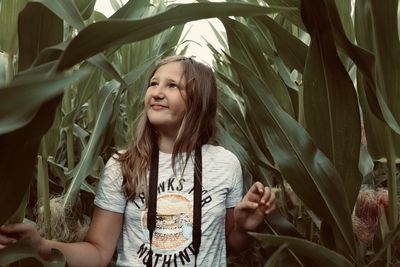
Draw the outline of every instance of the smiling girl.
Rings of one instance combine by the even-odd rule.
[[[215,145],[217,101],[217,90],[215,78],[211,68],[190,58],[179,56],[174,56],[165,59],[158,64],[150,76],[144,100],[144,109],[132,143],[126,150],[116,153],[107,163],[95,199],[96,206],[89,231],[84,242],[74,243],[64,243],[43,239],[32,226],[21,224],[1,226],[0,231],[0,243],[4,246],[13,243],[16,239],[29,236],[42,257],[48,257],[52,247],[61,250],[66,257],[69,266],[105,266],[110,262],[116,247],[118,252],[117,266],[227,266],[226,250],[235,253],[247,248],[252,240],[246,231],[255,231],[266,215],[275,209],[275,195],[267,188],[257,181],[243,197],[242,192],[242,172],[240,164],[235,155],[222,147]]]

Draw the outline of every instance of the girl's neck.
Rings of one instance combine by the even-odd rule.
[[[169,137],[164,135],[160,135],[159,140],[159,149],[160,151],[165,153],[172,154],[175,140],[175,137]]]

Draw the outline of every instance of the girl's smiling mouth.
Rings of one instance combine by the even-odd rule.
[[[160,110],[165,109],[168,107],[160,104],[152,104],[151,107],[153,110]]]

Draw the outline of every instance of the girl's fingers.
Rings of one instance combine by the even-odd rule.
[[[255,182],[246,194],[241,203],[240,204],[240,208],[243,209],[254,210],[259,208],[260,212],[267,214],[271,213],[275,208],[275,199],[276,197],[274,192],[268,187],[264,187],[262,183],[259,182]]]
[[[240,210],[254,210],[258,208],[259,207],[258,203],[250,201],[243,201],[239,203],[238,202],[237,208]]]
[[[0,235],[0,244],[3,245],[9,245],[15,243],[17,240],[14,238],[9,237],[2,235]]]
[[[266,211],[271,209],[271,207],[269,206],[263,205],[256,202],[248,201],[243,201],[237,205],[238,210],[247,210],[256,211],[256,210],[260,212],[260,214],[267,213]]]
[[[246,200],[254,202],[259,202],[260,200],[260,196],[262,196],[264,192],[264,186],[259,182],[255,182],[250,188],[246,194],[244,198],[244,200]]]
[[[26,224],[9,224],[11,225],[6,225],[0,226],[0,236],[5,236],[8,238],[18,239],[23,238],[27,236],[31,236],[35,234],[35,229],[32,225]]]
[[[12,234],[10,233],[16,234],[33,231],[32,230],[34,229],[32,225],[26,224],[18,223],[20,224],[16,224],[2,225],[0,228],[0,233],[2,232],[8,234]]]
[[[263,205],[264,204],[268,205],[268,203],[271,197],[271,191],[269,187],[264,187],[264,191],[260,201]]]
[[[276,206],[275,202],[276,198],[275,193],[271,190],[269,188],[269,197],[265,204],[266,207],[265,214],[268,214],[275,210]]]
[[[257,193],[261,195],[264,193],[264,187],[262,183],[258,181],[254,183],[252,187],[256,188],[255,189],[255,193]]]
[[[264,188],[264,187],[261,183],[257,181],[258,182],[256,182],[252,185],[248,191],[248,193],[253,194],[259,194],[263,192]]]
[[[269,206],[268,207],[265,211],[264,213],[267,214],[269,214],[273,212],[276,208],[276,207],[275,203],[273,203]]]
[[[276,196],[274,192],[270,189],[268,190],[270,190],[270,194],[269,198],[267,202],[267,205],[271,206],[271,205],[275,204],[276,198]]]

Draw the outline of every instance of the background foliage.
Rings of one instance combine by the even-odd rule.
[[[206,18],[219,17],[227,32],[214,31],[223,49],[207,44],[214,56],[213,66],[219,85],[219,143],[235,153],[243,165],[246,187],[257,179],[278,189],[279,211],[267,218],[259,233],[252,233],[260,242],[239,256],[230,258],[231,266],[392,266],[400,263],[398,208],[399,191],[397,166],[399,154],[400,109],[397,103],[400,94],[399,27],[399,1],[343,0],[283,0],[208,2],[175,5],[164,1],[129,1],[124,5],[116,0],[110,0],[116,12],[109,18],[94,10],[96,0],[1,0],[0,5],[0,23],[2,30],[0,41],[0,224],[29,220],[36,221],[44,236],[65,241],[80,240],[91,214],[93,198],[101,171],[114,149],[123,147],[130,142],[140,111],[148,72],[158,59],[171,54],[186,53],[183,27],[186,22]],[[27,266],[65,266],[63,256],[55,251],[53,262],[44,261],[35,255],[28,240],[24,240],[0,252],[0,265],[24,259],[21,264]]]

